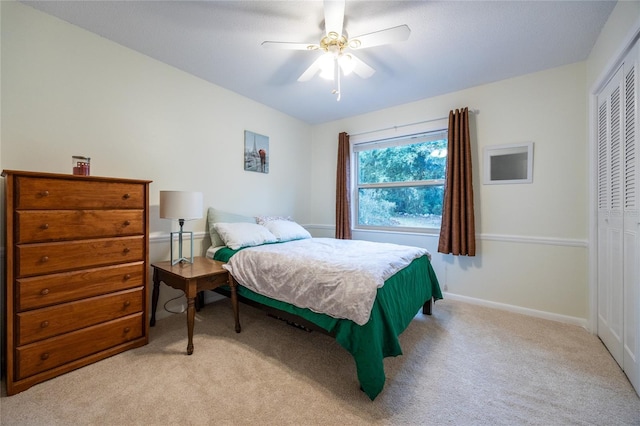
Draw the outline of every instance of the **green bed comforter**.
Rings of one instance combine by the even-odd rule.
[[[254,301],[301,317],[334,334],[338,343],[348,351],[355,360],[358,378],[362,389],[372,401],[382,391],[385,381],[383,360],[385,357],[401,355],[402,351],[399,342],[398,337],[406,328],[425,302],[432,298],[436,301],[443,298],[437,278],[427,257],[423,256],[414,260],[411,264],[388,279],[378,290],[369,321],[361,326],[349,320],[330,317],[258,294],[242,286],[238,286],[238,294]],[[225,262],[238,251],[223,247],[215,253],[214,259]]]

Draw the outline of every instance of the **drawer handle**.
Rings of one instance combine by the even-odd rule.
[[[129,307],[131,304],[132,303],[128,300],[126,300],[123,305],[124,305],[125,308]]]
[[[42,256],[41,258],[41,262],[44,263],[49,261],[49,260],[48,256]]]
[[[50,291],[48,288],[46,288],[41,290],[40,294],[44,296],[48,295]]]
[[[45,190],[40,192],[41,197],[45,197],[49,196],[49,191]]]
[[[130,331],[130,327],[125,327],[124,329],[124,333],[129,333]]]
[[[128,226],[132,223],[128,220],[127,220],[124,222],[124,226]]]
[[[46,223],[42,225],[41,224],[41,229],[45,230],[49,229],[49,225]]]
[[[46,321],[43,321],[40,325],[41,328],[47,328],[49,326],[49,322],[45,320]]]
[[[125,200],[130,198],[131,197],[129,193],[127,193],[123,195],[123,197]]]
[[[47,352],[43,353],[42,353],[40,357],[43,361],[47,360],[50,356],[51,355]]]
[[[130,249],[128,248],[124,248],[123,252],[125,253],[125,254],[130,252]]]
[[[131,277],[131,275],[130,274],[126,274],[125,273],[124,278],[125,281],[130,279]]]

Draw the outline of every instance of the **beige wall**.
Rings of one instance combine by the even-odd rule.
[[[204,192],[204,204],[244,214],[289,214],[304,224],[308,219],[308,170],[310,166],[310,125],[190,75],[19,3],[2,1],[0,5],[2,12],[2,78],[0,167],[6,169],[71,173],[71,155],[91,156],[91,175],[146,179],[153,180],[150,190],[151,260],[163,260],[169,257],[167,234],[173,225],[170,221],[158,217],[159,190],[192,190]],[[270,172],[266,174],[243,171],[244,129],[270,136]],[[186,229],[197,231],[200,239],[206,228],[204,219],[187,223]],[[198,254],[209,245],[208,237],[197,241]]]
[[[358,238],[409,243],[426,247],[434,254],[433,263],[442,285],[450,295],[521,308],[522,312],[531,310],[550,314],[556,318],[582,324],[588,313],[587,249],[588,227],[587,200],[587,137],[585,81],[585,64],[579,63],[511,79],[314,127],[313,134],[312,223],[325,230],[334,224],[334,210],[321,207],[333,203],[335,177],[327,178],[326,170],[335,170],[337,135],[340,131],[358,133],[447,116],[450,109],[467,106],[480,112],[471,118],[474,158],[474,186],[479,253],[474,259],[437,254],[437,236],[394,235],[368,232],[356,232]],[[484,146],[534,141],[533,184],[503,185],[483,185],[481,178],[483,170],[482,155]]]
[[[475,191],[479,255],[474,258],[459,258],[437,254],[437,236],[396,235],[356,232],[358,238],[421,245],[434,252],[434,265],[442,285],[451,297],[579,324],[590,327],[594,300],[592,255],[589,250],[594,237],[590,201],[593,193],[591,140],[593,127],[590,96],[597,85],[603,84],[612,64],[640,29],[640,1],[620,1],[616,6],[601,33],[587,61],[580,63],[482,86],[315,127],[313,131],[313,151],[314,165],[312,181],[312,220],[318,234],[332,235],[334,218],[333,210],[320,208],[332,202],[335,180],[327,178],[323,170],[335,168],[337,134],[342,131],[356,133],[395,126],[445,116],[450,109],[468,106],[481,112],[471,120],[472,137],[475,141]],[[534,167],[534,183],[530,185],[489,186],[481,184],[482,164],[479,160],[484,146],[527,141],[535,142]]]
[[[197,78],[21,4],[3,2],[2,73],[2,167],[7,168],[70,173],[71,155],[86,155],[92,158],[92,175],[153,179],[151,205],[157,205],[159,189],[203,190],[206,204],[237,210],[244,213],[289,213],[302,221],[306,220],[307,179],[303,179],[310,163],[309,152],[310,129],[306,124],[272,109]],[[249,130],[270,136],[270,174],[243,171],[243,130]],[[154,223],[152,231],[165,231],[166,225]],[[197,229],[204,229],[204,220],[192,225]]]

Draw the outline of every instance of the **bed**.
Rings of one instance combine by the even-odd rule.
[[[296,247],[296,253],[308,251],[313,254],[327,248],[327,252],[334,249],[334,243],[342,247],[334,250],[346,250],[338,258],[351,256],[356,251],[382,248],[393,251],[397,248],[403,252],[408,247],[358,241],[312,238],[306,230],[287,218],[264,220],[246,217],[246,225],[233,225],[228,221],[239,217],[212,214],[210,208],[209,217],[210,231],[216,231],[212,236],[212,248],[207,252],[207,256],[225,263],[238,284],[239,300],[265,310],[272,315],[305,328],[321,331],[334,337],[340,345],[353,356],[361,389],[372,401],[382,391],[385,381],[383,358],[391,356],[397,356],[402,354],[398,338],[422,307],[423,313],[430,314],[431,302],[442,298],[440,287],[430,262],[430,255],[423,249],[413,252],[400,262],[390,267],[386,265],[380,268],[384,274],[390,274],[383,282],[362,284],[366,286],[376,285],[368,308],[368,297],[363,293],[356,298],[365,300],[366,316],[360,308],[344,308],[355,304],[349,301],[343,304],[343,296],[336,296],[327,308],[314,306],[316,295],[305,298],[305,282],[315,276],[323,277],[321,286],[333,287],[329,283],[342,280],[331,273],[338,273],[345,276],[359,276],[364,274],[358,271],[339,270],[333,267],[312,273],[306,265],[299,271],[285,265],[279,270],[273,271],[276,277],[286,277],[281,279],[263,277],[275,267],[284,263],[291,247]],[[290,279],[283,273],[288,269],[293,269],[292,274],[305,276],[305,280],[295,285],[283,285]],[[227,233],[228,226],[243,227],[249,229],[241,239]],[[262,226],[274,233],[267,232],[265,236],[255,237],[255,226]],[[261,288],[257,289],[255,281],[266,281],[267,289]],[[283,292],[282,287],[293,287],[299,294],[289,294],[287,289]],[[298,269],[302,263],[297,257],[292,260]],[[371,261],[368,269],[374,269],[375,261]],[[315,258],[311,263],[323,263]],[[377,275],[375,279],[380,280],[383,275]],[[251,271],[254,264],[258,270]]]

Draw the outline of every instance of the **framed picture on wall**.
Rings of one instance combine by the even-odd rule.
[[[269,173],[269,137],[245,130],[244,133],[244,170],[265,173]]]
[[[517,144],[488,146],[484,148],[484,184],[503,184],[532,183],[533,161],[533,142]]]

